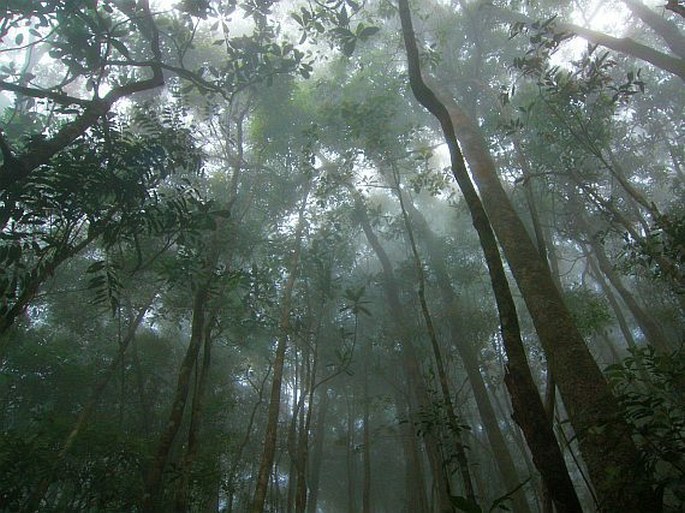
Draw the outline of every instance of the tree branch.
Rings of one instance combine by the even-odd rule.
[[[555,26],[561,30],[571,32],[593,44],[596,44],[631,56],[649,63],[658,68],[676,75],[685,81],[685,60],[681,58],[673,57],[637,42],[629,38],[618,38],[599,32],[575,25],[566,23],[559,23]]]
[[[685,18],[685,6],[681,5],[680,4],[678,0],[668,0],[667,4],[665,5],[665,9],[669,10]]]
[[[159,43],[159,34],[150,10],[148,0],[141,0],[141,5],[144,15],[140,21],[144,28],[140,30],[147,36],[154,59],[148,65],[153,77],[129,83],[113,89],[101,99],[95,99],[87,103],[86,109],[71,122],[63,126],[55,135],[48,139],[33,142],[22,155],[17,156],[13,162],[4,162],[0,169],[0,192],[4,192],[25,180],[35,168],[45,164],[56,154],[64,149],[82,135],[102,117],[110,111],[112,107],[119,99],[147,90],[154,89],[164,84],[164,78],[161,65],[161,53]]]
[[[17,84],[4,81],[0,81],[0,90],[5,90],[14,92],[28,97],[49,99],[50,100],[61,105],[78,105],[87,106],[91,104],[93,100],[88,100],[74,97],[58,92],[28,87]]]
[[[638,17],[640,20],[648,26],[664,40],[673,53],[682,59],[685,59],[685,38],[675,24],[661,16],[651,9],[646,6],[639,0],[623,0],[634,16]]]
[[[573,24],[562,22],[555,22],[555,29],[561,32],[570,32],[586,40],[592,44],[596,44],[650,63],[658,68],[673,74],[685,81],[685,59],[669,55],[642,44],[630,38],[618,38]],[[487,15],[493,15],[500,20],[508,22],[522,22],[528,24],[535,22],[530,17],[510,10],[496,7],[490,3],[482,2],[480,8],[487,9]]]

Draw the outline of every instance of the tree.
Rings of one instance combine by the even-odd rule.
[[[654,503],[655,499],[648,480],[642,475],[635,475],[622,483],[606,475],[604,467],[607,461],[626,472],[633,472],[640,467],[640,458],[627,429],[615,407],[608,385],[588,351],[564,304],[546,266],[533,244],[508,199],[494,172],[483,146],[476,155],[476,146],[481,144],[476,130],[464,134],[467,120],[453,100],[446,104],[447,98],[441,101],[425,83],[421,74],[408,5],[404,0],[400,3],[404,37],[409,61],[410,81],[416,98],[440,120],[450,150],[453,173],[466,197],[477,228],[489,226],[484,213],[477,213],[475,190],[469,189],[470,183],[464,161],[455,136],[461,132],[465,150],[471,154],[472,169],[491,223],[503,247],[505,255],[525,299],[563,397],[584,450],[584,456],[601,499],[601,508],[615,508],[625,500],[624,508],[643,509]],[[500,309],[504,337],[510,324],[516,322],[515,312],[510,315]],[[605,432],[597,437],[590,428],[597,425],[598,417]],[[566,334],[563,344],[559,339],[561,332]],[[567,371],[571,365],[575,368],[573,375]],[[585,391],[583,396],[576,395],[581,389]],[[611,457],[607,451],[607,443],[611,448]],[[633,496],[627,498],[629,487]],[[635,486],[636,480],[641,480],[641,485]],[[544,414],[536,416],[544,419]]]
[[[632,1],[615,2],[437,2],[401,3],[401,18],[393,3],[338,0],[316,3],[239,0],[11,2],[0,22],[0,185],[0,483],[0,510],[93,513],[124,511],[332,513],[343,511],[542,511],[681,511],[684,496],[680,450],[682,354],[677,349],[683,334],[683,191],[681,41],[677,12]],[[586,46],[568,32],[570,20],[596,44]],[[638,49],[657,59],[655,67],[629,53]],[[627,51],[611,51],[612,37]],[[416,107],[417,96],[432,112]]]

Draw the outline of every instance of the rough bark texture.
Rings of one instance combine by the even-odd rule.
[[[460,110],[451,97],[440,97],[447,106],[450,116],[479,190],[488,215],[532,318],[552,372],[567,408],[602,506],[607,511],[637,512],[652,509],[656,501],[647,474],[643,471],[640,456],[631,438],[629,428],[622,418],[604,376],[590,354],[567,309],[546,264],[541,258],[497,177],[494,164],[476,127]],[[621,478],[616,478],[614,472],[619,472]]]
[[[443,93],[438,98],[421,77],[418,55],[407,0],[399,0],[400,12],[409,62],[410,82],[416,97],[439,119],[450,150],[454,175],[469,201],[462,185],[468,178],[464,159],[454,136],[458,136],[479,190],[490,221],[500,242],[531,316],[575,430],[603,511],[639,512],[653,511],[658,502],[631,436],[629,428],[623,419],[606,381],[589,352],[568,311],[544,261],[539,254],[498,179],[494,165],[478,129],[463,113],[451,97]],[[503,318],[503,335],[507,324],[516,320]]]

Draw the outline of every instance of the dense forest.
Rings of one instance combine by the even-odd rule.
[[[685,3],[673,0],[2,0],[0,12],[0,512],[281,513],[679,513],[685,508]]]

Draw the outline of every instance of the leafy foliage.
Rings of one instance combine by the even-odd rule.
[[[609,310],[609,306],[603,296],[597,292],[579,285],[577,285],[566,292],[564,298],[579,329],[584,336],[588,336],[594,334],[604,331],[610,324],[612,319]]]
[[[142,235],[158,236],[176,232],[193,224],[193,204],[203,204],[191,187],[181,191],[174,188],[171,175],[197,176],[201,169],[201,154],[195,148],[189,131],[181,125],[177,116],[167,112],[158,117],[145,114],[141,108],[135,112],[130,121],[105,119],[64,152],[57,155],[49,164],[39,168],[19,190],[13,190],[19,201],[6,203],[4,210],[6,227],[0,235],[0,257],[4,265],[0,273],[1,314],[10,322],[20,313],[42,284],[60,264],[82,250],[99,237],[108,249],[127,242],[134,242]],[[108,272],[104,281],[99,278],[90,284],[95,288],[109,283],[107,294],[113,309],[116,305],[116,297],[112,292],[117,288],[115,274]]]
[[[634,431],[634,435],[644,455],[645,460],[664,494],[665,505],[675,512],[679,509],[685,499],[685,403],[683,399],[685,395],[685,352],[682,348],[670,354],[659,354],[651,347],[630,350],[630,355],[621,363],[608,368],[607,373],[627,418]]]
[[[486,272],[466,210],[444,169],[445,152],[427,115],[409,102],[393,2],[326,0],[293,4],[268,0],[180,0],[169,4],[152,0],[8,0],[0,27],[1,154],[0,195],[0,511],[20,510],[45,481],[40,511],[101,512],[140,511],[147,492],[145,477],[167,426],[172,398],[181,392],[188,396],[162,472],[162,511],[172,510],[181,491],[187,492],[190,511],[248,511],[261,451],[275,339],[287,340],[276,465],[267,510],[294,509],[320,492],[317,511],[356,510],[362,490],[361,458],[371,455],[371,497],[379,509],[400,510],[423,490],[405,484],[412,474],[457,469],[455,434],[465,435],[473,477],[492,478],[497,472],[472,400],[457,344],[470,344],[490,398],[501,399],[502,349]],[[644,274],[660,278],[682,271],[682,223],[675,207],[653,217],[649,202],[678,204],[672,189],[681,171],[680,88],[640,71],[624,73],[624,59],[591,46],[573,62],[557,63],[571,35],[558,32],[548,12],[570,13],[574,6],[514,1],[507,4],[546,17],[546,21],[508,26],[489,15],[486,2],[416,2],[425,68],[478,124],[513,198],[528,185],[562,269],[567,302],[583,335],[608,332],[614,316],[583,273],[586,234],[574,224],[582,211],[615,255],[621,234],[628,233],[624,254],[626,291],[645,291],[645,304],[658,294]],[[652,353],[637,353],[609,372],[649,464],[674,511],[683,497],[681,360]],[[407,233],[388,179],[390,170],[401,176],[406,197],[426,219],[427,228],[415,230],[426,259],[426,298],[452,382],[462,384],[463,416],[455,427],[434,390],[424,402],[413,388],[422,380],[432,383],[424,326],[417,312],[416,267],[408,257]],[[396,276],[403,320],[386,315],[383,275],[361,228],[352,190],[369,206],[370,222]],[[515,490],[496,498],[503,486],[493,478],[476,504],[452,491],[452,509],[474,513],[507,510]],[[191,340],[203,341],[188,383],[179,383],[177,373]],[[526,347],[536,380],[544,376],[544,359],[534,341]],[[421,468],[429,439],[437,439],[438,465]],[[620,177],[649,200],[639,205],[621,188]],[[511,443],[515,426],[499,419],[492,424]],[[83,412],[90,414],[66,452],[68,436]],[[439,279],[451,282],[456,297],[441,296]],[[534,329],[523,316],[523,337],[535,341]],[[648,96],[671,93],[669,109]],[[288,305],[282,300],[291,275],[296,276]],[[411,361],[405,356],[404,337],[416,346]],[[13,162],[40,162],[16,174]],[[510,81],[496,102],[491,88]],[[664,320],[677,310],[663,300]],[[398,416],[416,423],[396,430]],[[302,205],[303,223],[296,229],[297,205]],[[300,263],[297,275],[291,274],[295,250]],[[292,235],[301,231],[301,247],[296,250]],[[675,319],[666,327],[676,334],[680,326]]]
[[[678,290],[682,289],[685,285],[680,283],[685,273],[685,215],[675,213],[673,214],[661,214],[655,221],[647,236],[636,240],[628,234],[625,235],[625,246],[623,252],[624,267],[629,270],[636,267],[644,271],[650,277],[676,284]]]

